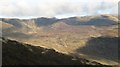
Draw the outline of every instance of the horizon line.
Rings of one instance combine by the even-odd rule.
[[[77,15],[71,16],[61,17],[61,18],[56,16],[52,17],[40,16],[36,17],[32,16],[30,17],[1,17],[0,15],[0,19],[5,19],[3,18],[12,19],[29,19],[42,18],[51,18],[62,19],[75,17],[81,17],[92,16],[96,16],[109,15],[118,16],[120,15],[112,14],[99,14],[97,15]]]

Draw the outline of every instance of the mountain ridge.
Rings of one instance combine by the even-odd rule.
[[[107,26],[116,25],[120,22],[118,22],[118,18],[112,15],[100,15],[96,16],[90,16],[76,17],[78,16],[61,19],[53,18],[47,18],[43,17],[39,18],[25,19],[27,20],[12,18],[13,19],[1,18],[0,21],[4,23],[10,24],[17,28],[23,28],[23,26],[26,30],[26,28],[30,29],[28,28],[33,29],[29,27],[34,26],[34,28],[37,27],[35,28],[45,26],[50,26],[54,24],[55,23],[63,22],[64,23],[68,25],[77,26],[85,25],[90,26]]]

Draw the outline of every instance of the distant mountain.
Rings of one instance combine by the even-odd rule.
[[[78,16],[66,18],[61,19],[53,18],[47,18],[43,17],[39,18],[25,19],[9,18],[0,18],[0,22],[2,25],[1,27],[3,28],[1,29],[4,34],[2,35],[5,36],[11,36],[13,34],[17,35],[19,39],[19,35],[20,37],[24,37],[25,38],[27,34],[29,38],[29,34],[31,37],[31,34],[34,34],[35,35],[40,32],[49,31],[53,32],[54,31],[71,31],[80,30],[80,27],[77,26],[87,26],[91,27],[88,29],[92,28],[95,29],[95,27],[104,26],[111,26],[118,25],[118,17],[113,15],[109,15],[105,14],[107,15],[90,16],[86,16],[80,17]],[[104,33],[103,31],[102,33]]]
[[[115,22],[118,22],[118,18],[116,16],[110,15],[100,15],[98,16],[89,16],[77,17],[73,17],[61,19],[51,18],[40,18],[34,19],[38,26],[47,25],[52,25],[53,23],[62,22],[67,23],[69,25],[89,25],[100,26],[105,25],[103,26],[108,25],[108,26],[111,25],[116,25],[117,23]]]
[[[46,18],[43,17],[39,18],[33,19],[37,26],[47,26],[57,22],[59,20],[56,18]]]
[[[79,17],[75,16],[77,17],[64,18],[64,19],[50,18],[40,17],[42,18],[36,18],[23,20],[21,19],[22,20],[18,19],[9,19],[3,18],[1,19],[3,22],[11,24],[17,27],[21,27],[25,24],[23,23],[30,22],[26,24],[28,24],[28,26],[31,21],[33,22],[38,26],[47,26],[51,25],[55,23],[63,22],[68,24],[69,25],[92,25],[96,26],[107,25],[116,25],[117,23],[115,22],[118,22],[118,18],[116,16],[110,15],[100,15],[98,16],[87,16]]]
[[[77,17],[73,17],[62,19],[63,22],[65,22],[70,25],[87,25],[100,26],[106,26],[107,24],[107,26],[111,25],[115,25],[118,23],[115,23],[119,21],[117,21],[118,19],[118,18],[111,15],[101,15],[97,16],[91,16]],[[114,18],[113,19],[113,17],[114,17]]]
[[[110,15],[101,15],[97,16],[90,16],[76,17],[78,16],[74,17],[66,18],[62,19],[52,18],[47,18],[43,17],[39,18],[25,19],[20,19],[12,18],[14,19],[5,18],[1,18],[0,21],[2,22],[3,26],[2,26],[3,28],[8,26],[9,28],[8,30],[8,28],[3,30],[4,31],[9,32],[7,31],[11,32],[12,30],[12,34],[14,32],[18,32],[26,34],[32,34],[37,33],[41,28],[41,30],[49,27],[51,28],[52,26],[52,29],[55,28],[61,29],[62,27],[62,29],[69,26],[98,26],[96,27],[101,26],[106,26],[117,25],[118,23],[118,18],[116,16]],[[11,28],[7,25],[11,25],[14,27],[11,27]]]
[[[0,42],[2,42],[2,60],[3,66],[6,65],[92,65],[90,66],[94,65],[98,66],[98,65],[102,67],[104,66],[107,67],[107,66],[101,64],[96,62],[87,60],[83,58],[79,58],[77,57],[75,58],[71,56],[56,52],[56,51],[52,49],[48,49],[36,46],[33,46],[26,44],[11,40],[3,38],[2,39],[1,37]]]
[[[7,29],[2,29],[4,33],[10,32],[8,33],[13,33],[18,32],[16,33],[30,34],[34,34],[38,32],[40,30],[50,28],[55,29],[53,28],[57,29],[55,28],[60,29],[65,29],[65,27],[71,28],[69,27],[72,26],[106,26],[117,25],[118,23],[118,18],[116,16],[110,15],[101,15],[97,16],[90,16],[76,17],[78,16],[74,17],[66,18],[62,19],[52,18],[47,18],[43,17],[39,18],[25,19],[20,19],[12,18],[14,19],[5,18],[1,18],[0,20],[2,23],[2,27]],[[10,28],[5,28],[8,27]],[[13,27],[10,27],[11,26]]]

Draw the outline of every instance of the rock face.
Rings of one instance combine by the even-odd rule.
[[[32,46],[27,44],[19,43],[19,42],[7,39],[1,38],[1,40],[0,40],[2,43],[2,49],[3,53],[2,54],[2,59],[3,57],[2,62],[3,66],[6,65],[92,65],[90,66],[95,65],[104,66],[106,66],[99,63],[92,61],[87,60],[82,58],[74,58],[71,56],[56,52],[55,50],[51,49],[41,48],[43,47]]]

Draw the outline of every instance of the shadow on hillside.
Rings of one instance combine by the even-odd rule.
[[[118,45],[118,41],[120,38],[116,37],[99,37],[95,38],[89,38],[91,39],[87,41],[89,42],[87,42],[85,47],[77,49],[76,52],[78,53],[82,53],[89,56],[93,57],[106,59],[116,61],[118,61],[118,51],[119,53],[118,47],[119,49]]]
[[[91,65],[97,65],[95,66],[99,65],[103,67],[105,66],[101,64],[96,62],[92,62],[87,60],[83,58],[78,58],[74,60],[73,61],[73,57],[72,56],[60,53],[59,53],[52,49],[43,48],[38,46],[34,46],[27,44],[22,43],[15,41],[7,39],[2,38],[0,41],[1,43],[2,41],[2,65],[89,65],[93,66]],[[107,67],[109,67],[108,65]]]

